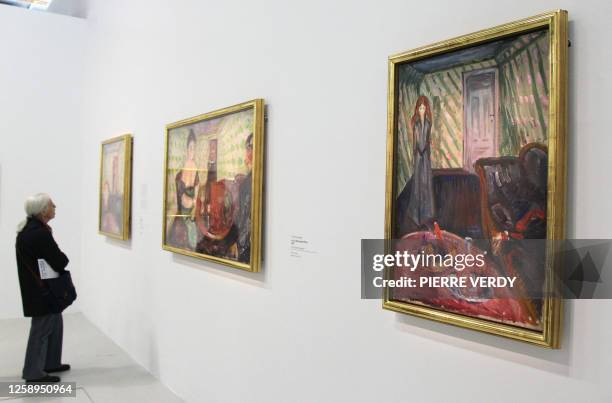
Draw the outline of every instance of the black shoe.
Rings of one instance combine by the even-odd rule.
[[[26,380],[26,383],[56,383],[61,381],[60,377],[56,376],[46,375],[46,376],[39,378]]]
[[[44,371],[48,373],[62,372],[70,370],[71,368],[69,364],[61,364],[59,367],[50,369],[45,369]]]

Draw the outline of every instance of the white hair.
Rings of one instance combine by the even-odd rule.
[[[41,214],[45,213],[49,206],[51,199],[49,195],[45,193],[39,193],[26,198],[24,203],[24,207],[27,217],[26,219],[19,223],[17,228],[17,232],[20,232],[25,226],[27,222],[27,218],[38,216]]]

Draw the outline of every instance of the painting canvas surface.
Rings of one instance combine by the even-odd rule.
[[[165,219],[165,245],[176,249],[248,264],[251,257],[251,225],[254,109],[245,110],[180,126],[168,130],[167,142]]]
[[[546,239],[550,77],[549,30],[541,30],[513,36],[399,65],[395,84],[396,104],[393,208],[392,237],[403,241],[413,254],[430,241],[435,241],[447,253],[480,253],[487,257],[481,273],[493,276],[517,276],[517,286],[509,290],[474,289],[467,291],[445,288],[418,292],[408,289],[395,290],[390,299],[539,331],[543,329],[543,304],[541,299],[532,297],[544,286],[545,250],[535,240]],[[398,278],[412,275],[397,269],[393,274]],[[437,272],[445,276],[444,268]]]
[[[126,176],[125,171],[126,143],[124,139],[116,141],[102,144],[101,190],[100,213],[100,226],[99,230],[104,233],[120,236],[124,233],[124,215],[126,199],[124,192]]]

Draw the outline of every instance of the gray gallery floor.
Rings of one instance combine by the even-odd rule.
[[[77,390],[76,397],[58,398],[43,398],[39,397],[13,398],[0,397],[0,401],[15,402],[39,402],[102,403],[107,402],[120,403],[157,402],[170,403],[182,401],[141,366],[135,362],[122,350],[83,316],[79,313],[64,315],[64,361],[72,364],[72,370],[60,375],[65,382],[76,382]],[[0,382],[19,381],[29,329],[29,319],[18,319],[0,320]]]

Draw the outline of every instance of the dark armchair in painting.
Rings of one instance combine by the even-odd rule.
[[[485,237],[490,240],[492,252],[498,257],[508,276],[518,276],[518,284],[526,295],[535,319],[540,317],[542,304],[540,297],[545,277],[543,269],[545,261],[545,241],[533,241],[546,239],[546,228],[547,150],[545,146],[537,143],[529,143],[522,148],[518,157],[482,158],[474,164],[481,183],[481,212],[483,232]]]
[[[483,231],[486,238],[493,239],[503,233],[509,237],[517,239],[546,239],[546,200],[547,166],[547,148],[539,143],[529,143],[522,148],[518,157],[480,158],[475,165],[476,171],[480,178],[481,190],[481,215]]]

